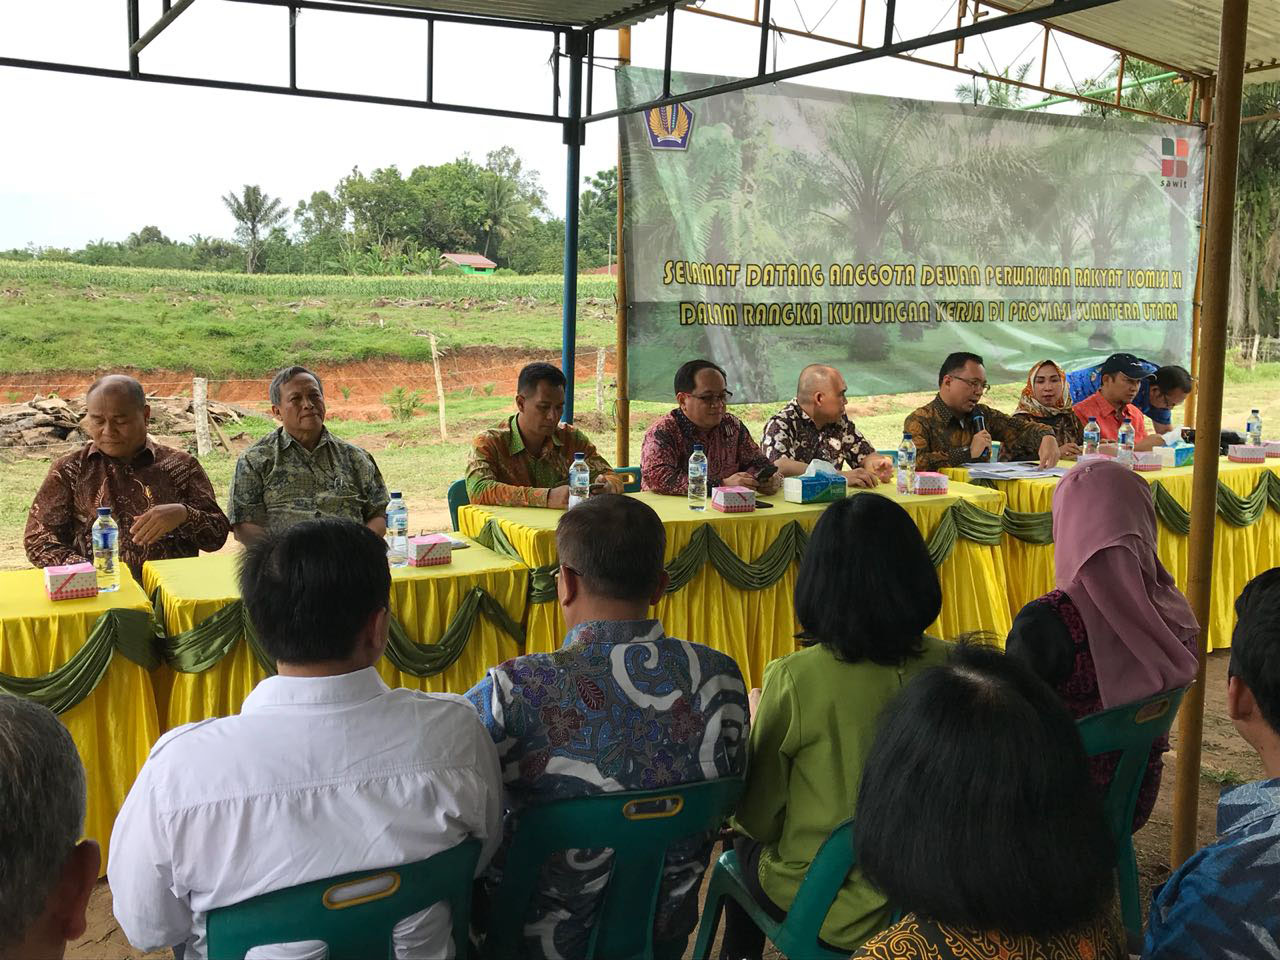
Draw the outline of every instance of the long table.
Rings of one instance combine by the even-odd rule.
[[[87,802],[84,834],[98,841],[103,851],[102,872],[106,869],[111,828],[129,790],[159,733],[155,701],[148,670],[101,641],[101,653],[110,659],[99,681],[84,698],[58,715],[71,734],[86,770]],[[123,566],[119,590],[88,599],[50,601],[45,597],[42,570],[34,569],[0,573],[0,673],[23,679],[46,676],[85,652],[90,637],[105,624],[102,619],[113,610],[149,612],[148,599]]]
[[[1255,575],[1280,564],[1280,513],[1265,505],[1253,523],[1242,526],[1228,520],[1220,501],[1215,526],[1214,575],[1211,586],[1209,649],[1229,648],[1234,619],[1234,602],[1245,584]],[[1008,595],[1013,616],[1028,602],[1055,588],[1053,545],[1029,543],[1007,535],[1003,547],[1008,578]],[[1006,496],[1008,509],[1026,514],[1050,514],[1058,478],[1027,480],[993,481],[994,487]],[[1235,463],[1223,459],[1219,465],[1219,484],[1240,499],[1261,495],[1258,487],[1280,479],[1280,474],[1269,481],[1266,474],[1277,474],[1274,466]],[[1183,591],[1188,581],[1188,536],[1171,526],[1157,509],[1158,556]],[[1193,466],[1138,473],[1154,488],[1158,484],[1183,512],[1191,509]],[[945,471],[955,480],[968,480],[968,471],[962,467]]]
[[[712,554],[683,586],[667,594],[656,611],[670,634],[707,644],[734,657],[749,685],[760,685],[766,662],[796,650],[793,594],[800,552],[790,547],[801,544],[827,505],[798,505],[771,496],[775,508],[740,514],[690,511],[685,498],[645,493],[632,495],[654,508],[668,533],[665,558],[668,568],[686,571],[696,560],[687,551]],[[544,653],[560,647],[565,633],[564,620],[551,588],[549,572],[557,562],[555,528],[561,512],[548,509],[467,505],[459,509],[459,526],[464,535],[509,550],[532,569],[533,593],[527,617],[527,650]],[[931,631],[947,639],[978,630],[1004,639],[1011,624],[1002,547],[958,537],[939,570],[943,596],[942,612]],[[883,495],[902,504],[928,542],[953,510],[963,503],[991,515],[1000,515],[1005,497],[997,491],[953,481],[947,495],[903,496],[885,485],[874,491],[855,491],[851,495]],[[772,571],[755,569],[746,588],[732,584],[716,567],[705,528],[709,528],[740,563],[773,567]]]

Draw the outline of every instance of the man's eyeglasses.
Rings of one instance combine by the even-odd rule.
[[[952,379],[957,380],[968,385],[972,389],[984,394],[991,388],[988,382],[974,378],[966,378],[952,375]]]
[[[726,391],[716,394],[690,394],[690,396],[709,406],[722,405],[727,405],[733,396],[732,392]]]
[[[576,576],[581,577],[581,573],[575,569],[563,563],[557,566],[551,573],[551,575],[553,582],[558,582],[562,572],[566,570],[572,573]]]

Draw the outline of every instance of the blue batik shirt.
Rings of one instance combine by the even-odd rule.
[[[1270,960],[1280,956],[1280,778],[1250,783],[1221,794],[1218,811],[1219,842],[1196,852],[1153,896],[1143,957],[1158,960],[1225,958],[1232,960]]]
[[[706,646],[668,637],[658,621],[587,621],[569,631],[563,647],[554,653],[525,655],[496,666],[467,694],[498,748],[508,806],[504,842],[485,881],[494,890],[520,809],[529,804],[614,791],[644,790],[743,774],[748,714],[745,685],[734,659]],[[555,856],[544,868],[525,934],[525,954],[532,958],[571,958],[585,955],[600,892],[609,873],[611,857],[603,851],[577,850]],[[708,836],[669,848],[654,935],[661,942],[686,938],[697,921],[697,892],[708,862],[714,837]]]
[[[1066,374],[1072,405],[1078,404],[1098,391],[1101,385],[1100,365],[1087,368]],[[1155,424],[1163,426],[1172,424],[1172,412],[1170,408],[1153,406],[1150,400],[1150,389],[1153,381],[1148,377],[1141,380],[1139,390],[1132,403]]]

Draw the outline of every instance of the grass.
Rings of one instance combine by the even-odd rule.
[[[58,263],[0,261],[0,374],[68,370],[91,371],[123,365],[142,370],[194,370],[206,377],[252,377],[294,362],[302,354],[314,365],[392,359],[420,362],[432,359],[428,333],[435,333],[443,350],[481,346],[523,349],[555,349],[560,343],[562,322],[557,277],[408,278],[259,276],[87,266]],[[612,278],[585,277],[580,284],[578,345],[589,349],[614,342]]]
[[[1201,766],[1200,777],[1223,788],[1231,788],[1249,782],[1247,777],[1232,769],[1220,770]]]

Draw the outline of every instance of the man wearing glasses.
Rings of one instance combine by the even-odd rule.
[[[1164,445],[1164,440],[1160,433],[1148,433],[1142,409],[1136,403],[1139,392],[1156,373],[1154,365],[1131,354],[1121,353],[1110,356],[1099,368],[1100,383],[1096,392],[1074,406],[1074,412],[1083,424],[1091,417],[1096,418],[1102,439],[1114,443],[1124,419],[1129,418],[1134,429],[1135,450],[1148,451],[1154,447]]]
[[[726,375],[720,367],[706,359],[687,361],[677,371],[674,379],[677,407],[653,423],[644,436],[641,459],[643,488],[667,495],[683,495],[687,493],[688,460],[695,444],[701,444],[708,460],[708,486],[742,486],[768,494],[776,492],[781,482],[778,472],[761,482],[756,475],[770,465],[743,422],[726,411],[733,395],[726,387]]]
[[[988,389],[983,359],[976,354],[960,352],[947,356],[939,371],[939,393],[931,403],[913,412],[905,420],[904,431],[911,435],[917,448],[916,469],[932,472],[943,467],[956,467],[988,458],[993,438],[1002,443],[1001,460],[1038,460],[1042,468],[1056,466],[1060,455],[1059,445],[1050,428],[1027,418],[1012,417],[979,402]]]

